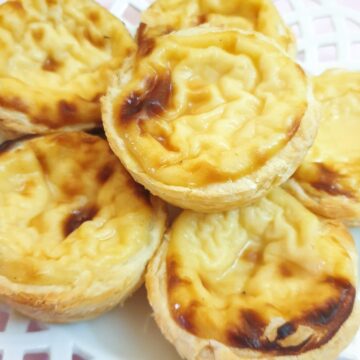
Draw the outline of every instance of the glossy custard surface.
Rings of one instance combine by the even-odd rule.
[[[141,44],[127,83],[114,101],[112,118],[117,132],[134,162],[147,174],[163,184],[195,188],[239,179],[256,171],[281,151],[296,134],[308,105],[308,84],[302,69],[275,46],[254,33],[246,33],[235,30],[204,29],[185,30],[150,41],[145,41]]]
[[[121,284],[122,279],[127,277],[129,270],[136,281],[140,278],[147,262],[155,250],[160,240],[151,236],[155,215],[148,194],[130,178],[110,149],[106,141],[98,137],[79,132],[50,135],[21,141],[17,144],[7,142],[0,147],[0,275],[19,285],[63,287],[69,289],[77,289],[82,295],[91,294],[100,294],[108,288],[113,289],[130,286],[130,281]],[[136,257],[138,262],[136,267],[129,268]]]
[[[200,214],[188,211],[183,212],[175,222],[170,230],[166,261],[168,304],[173,318],[183,329],[201,338],[214,339],[229,346],[254,350],[275,355],[298,354],[318,347],[330,340],[352,311],[355,294],[355,253],[353,240],[345,228],[338,224],[318,218],[284,190],[276,189],[254,205],[241,209],[218,214]]]

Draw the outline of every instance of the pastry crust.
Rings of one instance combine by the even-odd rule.
[[[88,129],[98,126],[101,122],[100,98],[106,91],[110,78],[114,71],[120,67],[126,57],[137,48],[135,43],[122,23],[102,7],[91,0],[68,0],[58,1],[12,0],[0,5],[0,127],[4,130],[18,133],[43,133],[59,130],[75,130]]]
[[[295,38],[290,28],[287,27],[273,3],[269,0],[239,0],[225,1],[203,0],[156,0],[146,11],[142,13],[141,21],[144,25],[139,27],[138,40],[142,40],[158,36],[182,29],[193,27],[206,23],[212,26],[238,28],[243,30],[259,32],[274,40],[286,51],[293,55],[296,53]]]
[[[290,191],[311,210],[322,216],[342,221],[349,225],[360,226],[360,166],[358,134],[360,130],[360,72],[351,72],[343,70],[329,70],[314,79],[314,92],[322,107],[322,114],[318,136],[302,164],[291,179],[285,186]]]
[[[302,69],[274,44],[260,34],[241,31],[236,29],[227,30],[205,27],[178,31],[159,38],[154,43],[140,49],[135,59],[127,61],[117,75],[103,100],[103,121],[107,137],[113,150],[136,181],[142,184],[154,194],[179,207],[204,212],[224,211],[248,204],[263,196],[272,188],[285,182],[293,173],[302,160],[315,137],[318,121],[318,110],[312,95],[312,89]]]
[[[69,132],[32,138],[28,136],[19,142],[5,142],[0,147],[0,165],[2,169],[0,177],[1,201],[0,248],[2,254],[0,264],[0,299],[29,317],[48,322],[71,322],[95,317],[124,301],[142,284],[145,267],[157,248],[163,235],[165,226],[165,211],[162,201],[152,197],[131,179],[110,149],[106,141],[98,137],[79,132]]]
[[[296,280],[283,279],[284,298],[278,297],[279,303],[267,303],[264,308],[257,308],[260,296],[269,297],[261,292],[268,286],[270,295],[272,291],[279,295],[277,274],[270,272],[272,267],[262,263],[257,271],[260,275],[262,265],[267,277],[255,296],[257,284],[251,285],[258,275],[254,275],[255,270],[250,271],[252,279],[240,288],[238,278],[249,272],[245,265],[237,270],[238,263],[232,263],[234,255],[230,255],[232,266],[224,273],[217,272],[228,259],[224,255],[226,245],[233,251],[239,247],[233,243],[228,243],[232,239],[227,235],[241,237],[244,231],[261,227],[265,218],[261,218],[259,223],[250,225],[251,217],[259,218],[267,198],[249,208],[237,210],[235,217],[239,218],[240,228],[234,231],[231,214],[201,215],[185,211],[182,216],[192,220],[185,222],[190,228],[173,225],[166,235],[165,240],[148,266],[146,281],[149,301],[154,311],[155,319],[165,337],[174,345],[181,356],[188,360],[282,359],[287,360],[300,360],[336,359],[339,354],[349,343],[359,328],[360,320],[359,302],[355,300],[355,292],[351,296],[354,302],[350,303],[344,298],[335,302],[329,313],[321,309],[321,301],[329,304],[319,288],[311,289],[297,285],[295,281],[302,281],[301,276]],[[357,254],[351,236],[342,224],[329,220],[317,219],[298,203],[287,215],[281,212],[273,215],[277,225],[273,225],[271,243],[276,244],[279,227],[284,216],[288,216],[299,236],[294,249],[295,260],[297,249],[301,254],[314,239],[301,239],[302,236],[313,235],[314,224],[320,224],[318,236],[328,236],[323,244],[330,260],[320,271],[343,271],[348,264],[349,280],[355,287],[357,270]],[[310,342],[303,342],[297,349],[291,345],[291,341],[300,341],[296,337],[291,339],[295,330],[300,332],[301,340],[301,326],[292,326],[296,321],[301,322],[301,316],[294,320],[274,318],[259,334],[257,327],[262,318],[267,313],[266,307],[273,308],[270,312],[297,311],[292,308],[310,306],[309,301],[314,303],[313,315],[307,315],[304,319],[313,321],[313,333],[310,337]],[[210,254],[202,252],[194,262],[186,261],[186,268],[181,268],[184,264],[174,251],[174,236],[182,239],[182,246],[194,260],[191,250],[196,252],[196,242],[214,253],[218,254],[217,259],[212,261],[207,270],[200,266]],[[214,337],[219,335],[225,320],[232,322],[241,321],[241,311],[248,311],[253,317],[245,318],[250,328],[243,324],[243,329],[248,336],[242,339],[240,329],[236,339],[237,346],[229,346],[229,337],[222,341]],[[331,327],[332,321],[338,327],[330,330],[331,336],[323,344],[321,339],[327,326]],[[303,303],[296,298],[304,296],[303,292],[318,290],[317,295],[309,298]],[[334,238],[340,251],[335,256],[339,260],[330,259]],[[217,243],[216,236],[221,227],[230,230],[221,239]],[[270,193],[273,200],[282,195],[283,190],[278,189]],[[236,304],[242,304],[242,299],[245,303],[237,315],[231,308]],[[213,216],[222,217],[225,222],[211,225]],[[290,340],[287,347],[278,346],[288,335]],[[197,231],[195,237],[207,234],[208,238],[196,239],[191,236],[192,231]],[[309,227],[303,227],[304,221],[301,214],[310,219]],[[310,263],[308,258],[298,264],[305,269]],[[203,337],[196,334],[202,333],[202,324],[205,332],[216,336]],[[290,243],[286,245],[287,239],[283,245],[284,253],[288,252]],[[267,257],[267,261],[279,261],[277,257]],[[314,276],[320,278],[319,271],[313,268]],[[308,253],[310,259],[317,250],[315,244],[312,254]],[[241,220],[241,211],[246,211],[247,215]],[[320,266],[322,254],[317,252],[318,259]],[[287,288],[290,281],[294,281],[291,287]],[[272,251],[264,249],[269,256]],[[283,260],[288,260],[288,256],[284,254]],[[214,298],[212,305],[206,303]],[[172,272],[175,266],[179,272]],[[188,298],[186,294],[197,295]],[[348,316],[343,317],[343,309]],[[235,283],[227,282],[232,278]],[[212,288],[211,280],[216,284]],[[308,346],[314,340],[314,346]],[[240,258],[247,255],[240,253]],[[341,270],[340,261],[344,266]],[[232,290],[229,294],[227,288]],[[273,245],[268,244],[268,249]],[[341,321],[335,319],[341,317]]]

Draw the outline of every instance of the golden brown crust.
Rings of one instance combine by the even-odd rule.
[[[314,79],[315,95],[321,103],[322,113],[318,137],[301,165],[292,178],[284,186],[310,209],[316,213],[322,216],[342,221],[349,225],[356,226],[360,225],[360,200],[359,186],[360,180],[358,150],[358,140],[357,135],[360,130],[359,114],[360,94],[360,73],[334,69],[327,71]]]
[[[268,0],[239,0],[223,2],[216,2],[209,0],[156,0],[146,11],[142,13],[141,20],[145,26],[140,26],[138,34],[139,49],[147,49],[152,38],[174,31],[195,26],[206,24],[213,26],[239,28],[243,30],[259,32],[276,41],[281,47],[292,55],[296,54],[295,43],[295,37],[292,32],[285,24],[273,3]]]
[[[4,142],[0,147],[0,162],[4,173],[0,174],[2,224],[0,228],[0,241],[3,254],[0,270],[0,299],[30,317],[49,322],[71,322],[95,317],[124,301],[142,284],[146,265],[159,244],[165,228],[165,210],[162,201],[153,197],[131,179],[117,159],[111,152],[106,141],[98,137],[79,132],[71,132],[42,136],[26,135],[21,140]]]
[[[105,92],[111,75],[131,52],[135,51],[135,45],[124,25],[102,7],[91,0],[65,1],[47,1],[20,0],[6,2],[0,6],[0,52],[2,59],[0,63],[0,127],[5,130],[20,133],[42,133],[58,130],[77,130],[93,128],[101,123],[100,98]]]
[[[245,176],[225,181],[225,177],[221,175],[216,182],[217,175],[201,173],[205,182],[209,179],[214,182],[208,185],[200,186],[173,185],[165,183],[156,178],[143,168],[125,142],[119,134],[119,127],[126,128],[126,123],[134,122],[134,118],[142,116],[146,119],[162,116],[168,103],[172,102],[171,98],[174,86],[166,80],[169,75],[165,73],[147,81],[148,91],[140,96],[129,97],[123,104],[127,105],[117,109],[116,101],[121,94],[121,88],[131,81],[131,77],[134,70],[132,61],[128,61],[114,79],[103,102],[103,120],[106,133],[111,146],[135,180],[142,184],[154,194],[177,206],[203,212],[211,212],[222,211],[248,204],[266,194],[272,187],[282,184],[291,176],[313,142],[317,130],[318,110],[312,95],[311,85],[307,83],[306,108],[293,109],[296,118],[287,131],[287,144],[273,156],[259,154],[257,164],[253,163],[255,170]],[[222,33],[222,30],[207,28],[196,28],[182,31],[178,33],[184,36],[215,33]],[[264,41],[269,46],[268,40],[258,34],[245,32],[238,30],[231,30],[245,37],[249,36],[260,42]],[[158,141],[165,150],[171,153],[177,145],[170,142],[166,142],[166,138],[160,137]],[[297,66],[296,75],[307,81],[306,76],[301,68]],[[121,122],[117,119],[119,111]],[[280,51],[275,45],[273,50]],[[136,151],[140,151],[139,146],[137,144]],[[177,176],[173,176],[171,180],[176,180]],[[157,93],[158,88],[163,90]],[[280,53],[284,56],[288,59],[287,55]],[[138,57],[136,61],[142,61]]]

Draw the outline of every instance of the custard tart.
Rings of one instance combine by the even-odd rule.
[[[62,129],[71,129],[75,130],[86,129],[101,125],[100,97],[105,93],[109,80],[115,69],[119,68],[127,56],[136,49],[135,43],[123,24],[102,7],[92,0],[10,0],[0,5],[0,128],[21,133],[42,133]]]
[[[295,38],[291,31],[285,24],[275,6],[271,0],[175,0],[158,0],[142,13],[141,20],[142,24],[139,28],[138,36],[138,40],[151,38],[185,28],[193,27],[204,24],[208,24],[212,26],[232,28],[238,28],[243,30],[260,32],[273,40],[286,51],[295,55]]]
[[[353,240],[346,228],[340,223],[318,217],[307,209],[295,198],[281,188],[277,188],[255,204],[244,208],[216,214],[203,214],[190,211],[183,211],[168,230],[164,242],[149,265],[146,280],[149,300],[159,327],[183,358],[190,360],[206,360],[267,359],[300,360],[336,359],[343,348],[349,343],[359,327],[359,305],[356,299],[357,271],[357,254]]]
[[[302,68],[272,42],[260,34],[233,29],[222,30],[217,28],[197,27],[176,32],[157,38],[140,48],[134,58],[126,62],[117,75],[103,100],[103,122],[110,145],[132,176],[154,194],[177,206],[203,212],[223,211],[250,203],[263,195],[273,187],[281,184],[289,178],[300,164],[315,137],[318,123],[318,113],[310,84]]]
[[[0,299],[30,317],[49,322],[67,322],[95,317],[121,303],[139,287],[143,281],[145,267],[157,248],[164,233],[165,216],[161,201],[153,198],[128,175],[105,141],[99,137],[79,132],[67,132],[38,137],[27,135],[18,140],[3,143],[0,148]]]
[[[360,143],[359,139],[360,127],[360,72],[351,72],[343,70],[330,70],[314,79],[314,94],[321,103],[322,111],[318,136],[304,161],[286,186],[294,195],[313,211],[322,216],[343,221],[350,225],[360,225]]]

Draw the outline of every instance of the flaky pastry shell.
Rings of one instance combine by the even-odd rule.
[[[165,337],[172,343],[183,358],[189,360],[204,360],[269,359],[300,360],[336,359],[340,352],[349,344],[359,327],[359,304],[356,298],[357,274],[357,254],[353,240],[345,227],[340,223],[319,218],[308,210],[293,197],[281,189],[275,189],[256,204],[249,207],[218,214],[202,214],[185,211],[177,218],[165,236],[165,240],[149,265],[146,277],[148,296],[156,321]]]
[[[125,63],[115,78],[103,100],[103,122],[107,137],[113,150],[136,181],[142,184],[154,194],[176,206],[203,212],[223,211],[246,205],[263,196],[272,188],[285,182],[294,172],[314,140],[318,123],[318,110],[312,95],[311,85],[301,67],[272,42],[260,34],[232,29],[200,27],[184,30],[161,37],[140,47],[136,56]]]
[[[69,132],[37,137],[26,136],[19,142],[5,142],[0,147],[0,220],[0,299],[30,317],[49,322],[69,322],[95,317],[121,303],[142,284],[145,267],[157,248],[163,235],[165,223],[165,214],[161,200],[152,197],[129,176],[103,139],[80,132]]]
[[[321,105],[322,113],[318,135],[312,147],[302,163],[293,176],[284,186],[290,191],[311,210],[322,216],[342,221],[349,225],[360,226],[360,144],[359,140],[360,126],[360,72],[354,72],[335,69],[327,71],[314,79],[314,93]]]
[[[44,133],[57,130],[78,130],[92,128],[101,124],[100,98],[106,91],[110,78],[114,71],[120,67],[127,56],[136,49],[135,43],[123,24],[105,9],[92,0],[56,0],[52,1],[40,0],[15,0],[0,4],[0,128],[19,133]]]
[[[226,28],[237,28],[248,31],[254,31],[259,32],[272,39],[286,51],[293,55],[296,53],[295,38],[291,30],[285,23],[271,0],[237,0],[225,1],[203,0],[157,0],[146,10],[141,15],[141,21],[143,25],[139,26],[138,39],[140,42],[144,39],[155,37],[171,32],[204,24]]]

